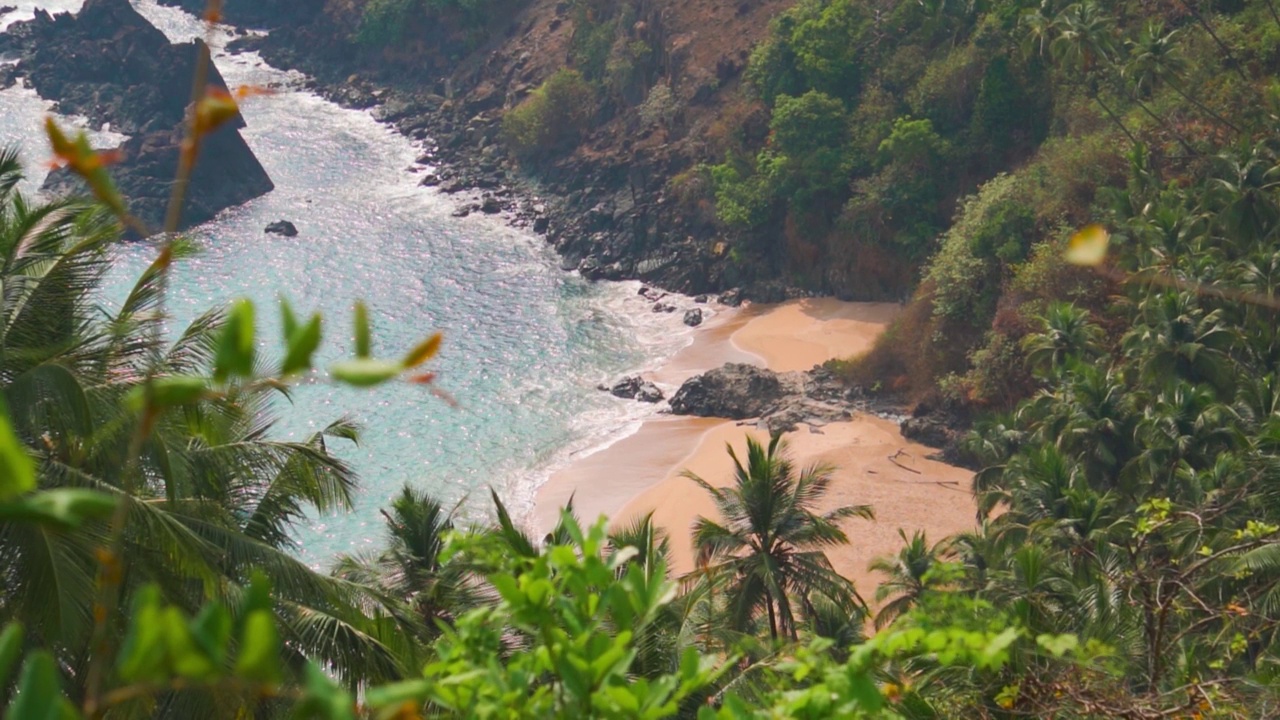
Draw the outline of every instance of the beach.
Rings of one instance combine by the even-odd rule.
[[[834,468],[832,485],[819,510],[848,505],[872,505],[876,520],[848,519],[842,525],[852,542],[826,551],[834,566],[869,597],[878,581],[866,567],[876,557],[896,552],[904,544],[899,534],[925,530],[931,542],[975,527],[975,508],[970,492],[971,472],[926,458],[936,451],[904,439],[893,421],[861,413],[850,420],[812,429],[803,426],[783,438],[796,465],[824,464]],[[572,497],[576,514],[588,522],[603,515],[619,526],[649,513],[671,536],[673,572],[678,575],[694,570],[688,531],[699,516],[715,517],[711,496],[681,473],[690,470],[717,487],[732,484],[732,462],[725,449],[730,443],[743,455],[748,434],[767,444],[769,435],[748,422],[664,415],[645,421],[638,431],[598,452],[576,459],[554,475],[538,490],[532,520],[540,534],[554,526],[560,507]],[[748,362],[778,371],[805,370],[830,359],[853,356],[868,349],[901,308],[895,303],[854,303],[825,298],[796,300],[773,306],[756,306],[729,313],[649,377],[675,387],[689,377],[728,362]]]

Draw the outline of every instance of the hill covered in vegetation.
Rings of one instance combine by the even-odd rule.
[[[1272,2],[871,2],[804,0],[798,3],[334,2],[288,21],[287,5],[257,5],[255,22],[280,29],[255,45],[313,69],[351,102],[381,102],[381,114],[410,132],[438,133],[458,182],[533,182],[560,198],[548,231],[563,254],[603,277],[638,276],[686,289],[744,286],[756,300],[810,290],[868,297],[910,297],[908,311],[872,352],[841,367],[872,390],[915,397],[975,427],[952,441],[977,472],[978,527],[955,538],[904,537],[901,552],[876,562],[885,583],[860,589],[832,572],[824,550],[851,540],[875,508],[812,509],[832,484],[821,468],[795,468],[781,444],[749,445],[727,486],[700,481],[718,510],[689,529],[700,561],[687,577],[667,578],[663,532],[647,519],[625,528],[583,528],[568,507],[558,528],[541,540],[522,533],[495,496],[493,523],[470,528],[433,499],[408,490],[387,510],[386,547],[317,573],[289,556],[290,528],[308,511],[344,508],[356,480],[325,444],[357,433],[340,421],[300,443],[273,442],[265,399],[309,371],[322,323],[281,307],[280,358],[261,358],[252,304],[211,311],[171,337],[164,313],[165,277],[183,245],[167,241],[122,307],[105,312],[94,299],[123,212],[98,155],[51,129],[57,153],[106,204],[28,202],[15,189],[20,170],[10,155],[0,159],[0,387],[6,408],[0,434],[0,685],[10,717],[273,717],[565,717],[1256,718],[1276,716],[1280,634],[1280,323],[1280,149],[1273,134],[1279,12]],[[367,311],[354,309],[354,356],[327,367],[329,380],[359,387],[394,381],[429,390],[436,335],[395,358],[373,358]],[[196,108],[205,119],[231,116],[222,97]]]

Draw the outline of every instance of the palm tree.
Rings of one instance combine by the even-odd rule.
[[[403,676],[400,640],[381,620],[384,599],[357,585],[317,574],[289,554],[289,531],[306,510],[348,509],[356,479],[350,468],[328,452],[326,437],[356,438],[354,426],[340,421],[300,442],[279,442],[269,437],[274,421],[268,410],[276,390],[263,383],[233,385],[183,408],[142,418],[127,400],[151,376],[208,375],[223,315],[216,311],[197,318],[172,344],[165,337],[161,273],[154,264],[140,279],[118,312],[108,313],[96,305],[108,249],[119,231],[101,210],[72,200],[32,205],[15,189],[22,172],[12,151],[0,155],[0,386],[16,431],[38,462],[42,488],[85,487],[114,496],[122,506],[120,607],[145,583],[156,583],[169,602],[194,612],[209,596],[228,601],[238,597],[254,569],[264,572],[273,584],[287,665],[300,669],[305,658],[315,659],[350,684]],[[67,532],[37,526],[0,523],[0,621],[23,620],[32,641],[57,648],[72,693],[80,692],[89,670],[96,572],[109,529],[101,522]]]
[[[1183,87],[1182,79],[1188,66],[1186,59],[1182,56],[1178,40],[1182,30],[1176,29],[1166,32],[1163,22],[1155,21],[1146,24],[1136,40],[1129,41],[1130,57],[1122,73],[1132,82],[1139,94],[1154,93],[1162,85],[1172,88],[1177,94],[1220,123],[1240,134],[1240,128],[1206,106]]]
[[[1028,364],[1040,372],[1052,372],[1060,370],[1071,357],[1088,361],[1100,351],[1103,335],[1102,329],[1090,321],[1090,312],[1065,302],[1052,302],[1045,314],[1038,319],[1041,327],[1039,332],[1028,335],[1023,342]]]
[[[854,593],[852,585],[834,571],[822,548],[849,542],[838,521],[852,517],[873,518],[873,510],[867,505],[849,505],[820,514],[815,510],[830,486],[833,469],[819,464],[797,472],[786,454],[781,435],[775,435],[766,448],[752,438],[747,438],[747,462],[744,466],[731,445],[727,447],[734,464],[733,486],[719,489],[690,471],[684,474],[713,496],[721,521],[699,517],[692,528],[698,563],[714,576],[724,577],[731,624],[740,629],[748,628],[761,615],[766,615],[771,638],[797,637],[796,604],[803,606],[814,592],[838,599]]]
[[[930,547],[924,531],[916,530],[909,541],[901,527],[898,532],[905,545],[896,555],[877,558],[869,566],[872,571],[879,572],[888,577],[876,589],[875,598],[878,603],[884,603],[875,617],[875,624],[878,629],[887,625],[914,606],[927,589],[936,585],[939,581],[929,573],[950,553],[951,540],[945,539]]]
[[[458,505],[448,509],[427,493],[406,485],[392,501],[389,510],[381,510],[389,537],[387,546],[375,554],[339,556],[332,571],[335,576],[363,585],[378,588],[382,595],[399,600],[407,606],[412,617],[405,630],[418,630],[425,641],[436,635],[441,625],[450,625],[460,612],[480,604],[483,594],[470,570],[460,563],[445,561],[442,555],[448,535],[456,530],[455,517]]]

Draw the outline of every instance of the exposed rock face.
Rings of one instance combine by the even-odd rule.
[[[189,227],[208,221],[223,209],[241,204],[273,189],[272,182],[235,128],[223,127],[205,138],[199,160],[196,164],[188,187],[181,226]],[[112,167],[112,174],[132,213],[153,229],[162,227],[169,199],[170,189],[177,166],[183,129],[176,126],[172,130],[155,132],[132,138],[119,147],[122,160]],[[86,193],[81,179],[65,168],[50,173],[42,189],[56,195]]]
[[[785,390],[778,373],[751,365],[727,363],[721,367],[687,380],[670,400],[674,414],[735,419],[755,418],[763,415],[766,409],[795,389],[793,378]]]
[[[953,463],[961,457],[956,445],[964,430],[970,426],[972,421],[969,410],[957,403],[934,397],[918,403],[912,412],[912,416],[901,421],[900,426],[903,436],[916,442],[933,447],[943,449],[943,456]]]
[[[744,364],[727,364],[722,367],[689,379],[669,401],[675,414],[743,420],[756,418],[772,432],[788,432],[805,423],[814,428],[830,422],[851,419],[854,410],[865,406],[860,389],[847,386],[830,372],[819,367],[807,372],[776,373],[770,370]]]
[[[664,393],[654,383],[646,381],[642,383],[636,394],[635,398],[641,402],[652,403],[656,403],[664,399]]]
[[[197,52],[197,43],[171,44],[164,35],[137,12],[127,0],[87,0],[78,15],[62,14],[52,16],[38,9],[33,20],[15,25],[0,43],[0,49],[20,54],[19,71],[42,97],[54,100],[61,113],[83,115],[96,124],[110,123],[113,130],[130,135],[169,129],[182,121],[190,96]],[[227,88],[218,70],[211,65],[208,80],[209,86]],[[243,119],[237,118],[232,123],[243,128]]]
[[[701,309],[696,308],[686,311],[683,317],[683,323],[688,326],[693,327],[699,326],[703,321],[703,314]]]
[[[42,97],[55,100],[61,112],[84,115],[97,124],[109,124],[113,130],[133,136],[119,148],[121,158],[111,172],[134,214],[152,228],[161,228],[178,160],[178,153],[199,45],[195,43],[173,44],[134,9],[128,0],[87,0],[78,15],[37,13],[32,21],[18,24],[0,38],[0,52],[18,53],[20,60],[16,68]],[[221,210],[269,192],[274,185],[237,130],[245,124],[239,116],[205,138],[188,190],[182,228],[208,221]],[[80,181],[65,170],[52,172],[43,187],[56,195],[83,191]],[[227,88],[216,67],[209,66],[209,86]]]

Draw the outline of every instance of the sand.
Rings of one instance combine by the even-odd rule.
[[[866,568],[875,557],[896,552],[904,545],[898,534],[925,530],[931,542],[975,526],[975,508],[970,492],[971,472],[926,459],[934,450],[906,441],[892,421],[866,415],[813,430],[802,428],[783,437],[798,465],[827,464],[835,467],[831,489],[821,507],[823,511],[850,504],[871,504],[876,520],[850,519],[842,522],[851,544],[827,551],[833,565],[870,599],[877,581]],[[553,527],[559,508],[572,495],[578,516],[591,521],[603,515],[620,525],[650,512],[672,538],[674,572],[681,575],[694,569],[688,530],[700,516],[715,517],[710,495],[680,473],[690,470],[718,487],[732,484],[732,464],[725,448],[728,442],[743,454],[748,433],[765,443],[768,435],[749,424],[713,419],[661,416],[643,423],[636,433],[555,473],[537,494],[532,521],[540,533]],[[750,362],[780,371],[808,369],[831,358],[851,356],[867,350],[901,308],[896,304],[847,303],[829,299],[804,299],[773,306],[755,306],[724,315],[652,377],[674,386],[688,377],[726,362]]]

